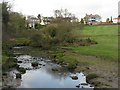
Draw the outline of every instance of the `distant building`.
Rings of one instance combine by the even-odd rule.
[[[27,27],[31,28],[35,28],[35,24],[39,24],[44,25],[50,24],[50,23],[53,19],[53,17],[41,17],[41,23],[39,19],[33,16],[28,16],[27,19]]]
[[[42,17],[42,20],[45,25],[50,24],[54,18],[52,17]]]
[[[37,18],[33,16],[28,16],[27,19],[27,26],[31,28],[35,28],[35,24],[40,24],[40,20]]]
[[[116,18],[113,18],[113,23],[120,23],[120,17]]]
[[[53,23],[55,19],[54,17],[44,17],[42,16],[40,21],[39,19],[33,16],[29,16],[26,18],[26,26],[30,28],[35,28],[35,24],[47,25]],[[67,21],[67,22],[77,22],[79,21],[78,18],[74,17],[71,18],[70,17],[66,17],[66,18],[59,18],[59,19],[62,19],[63,21]],[[41,21],[41,22],[40,22]]]
[[[97,14],[94,15],[90,14],[91,15],[86,14],[86,16],[84,18],[84,24],[99,24],[101,21],[101,16],[100,16]]]

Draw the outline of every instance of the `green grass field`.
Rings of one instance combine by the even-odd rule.
[[[109,58],[117,60],[118,58],[118,25],[104,25],[100,26],[87,26],[82,29],[82,34],[86,36],[90,36],[89,38],[98,42],[98,44],[94,45],[87,46],[71,47],[65,47],[63,48],[68,48],[76,52],[77,53],[87,55],[98,56],[102,57]],[[81,33],[81,30],[75,30],[75,31],[77,34],[78,36],[78,33]],[[83,38],[87,38],[89,37],[85,37]]]

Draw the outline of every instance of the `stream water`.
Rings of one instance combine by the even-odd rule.
[[[76,85],[80,84],[82,82],[86,82],[84,78],[83,79],[83,74],[82,72],[78,73],[72,73],[63,69],[64,70],[60,69],[63,68],[59,65],[51,62],[52,61],[48,58],[42,57],[43,52],[42,54],[37,52],[36,51],[37,55],[34,54],[36,53],[31,52],[26,50],[25,47],[14,47],[14,53],[17,54],[22,54],[18,56],[16,56],[16,57],[18,61],[22,61],[22,63],[18,63],[20,66],[21,67],[27,68],[26,73],[22,75],[21,81],[20,81],[18,86],[16,87],[19,88],[77,88]],[[36,67],[32,67],[31,64],[33,62],[35,62],[36,61],[40,64]],[[14,77],[15,78],[16,76],[15,75],[18,71],[16,70],[14,70],[10,72]],[[76,80],[74,80],[70,77],[72,76],[76,76],[79,78]],[[58,71],[53,71],[52,68],[57,68],[61,70]]]

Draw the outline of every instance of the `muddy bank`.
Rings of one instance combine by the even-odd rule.
[[[77,67],[74,72],[78,72],[82,71],[87,75],[92,74],[90,73],[94,73],[98,75],[99,77],[89,81],[89,83],[93,84],[96,88],[118,88],[118,63],[116,59],[114,62],[114,60],[101,57],[93,56],[81,55],[76,53],[69,50],[65,50],[64,54],[67,56],[67,55],[76,56],[74,57],[78,58],[79,64],[78,63]]]

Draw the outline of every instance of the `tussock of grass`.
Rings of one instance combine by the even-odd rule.
[[[87,79],[87,83],[88,82],[93,79],[98,77],[98,75],[94,73],[90,73],[92,74],[88,74],[86,77]]]
[[[39,63],[37,62],[32,62],[31,64],[33,67],[38,66]]]

